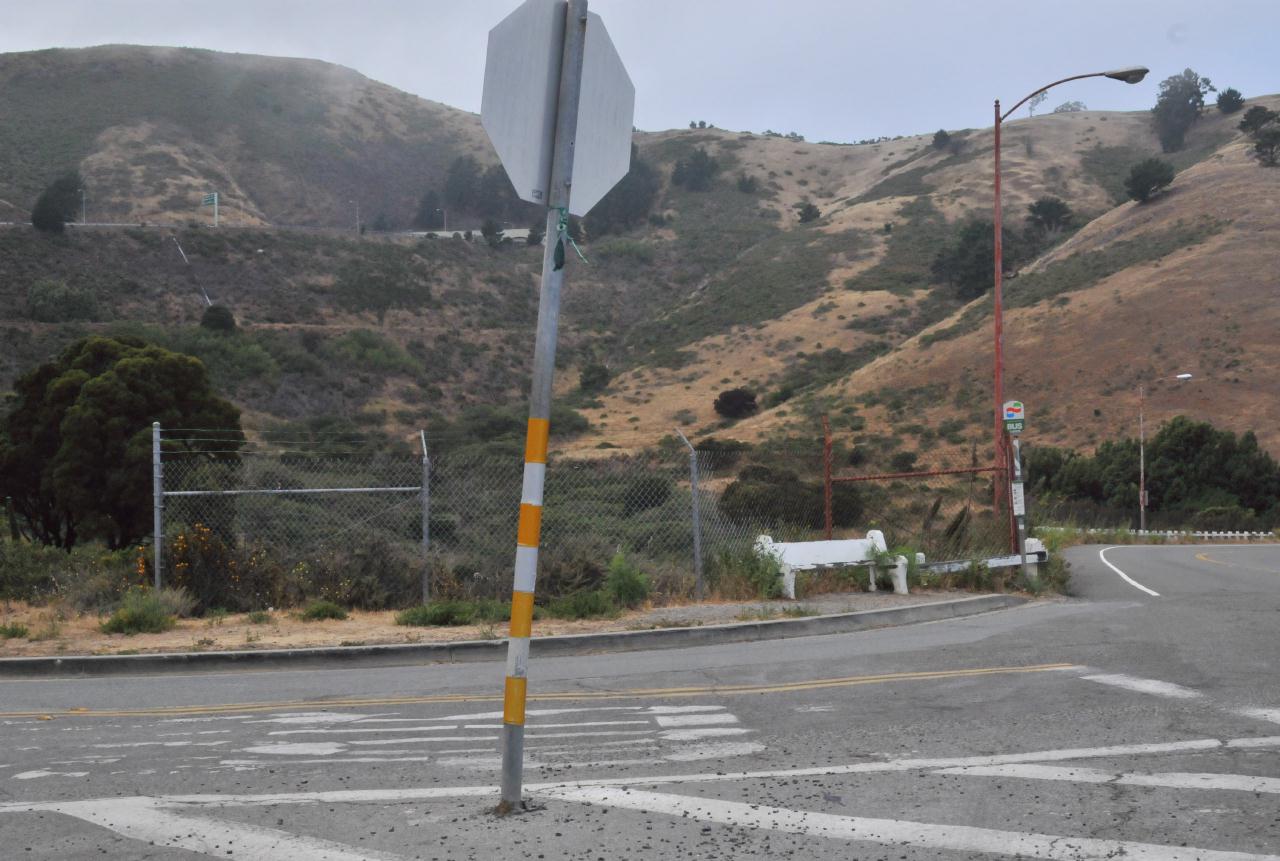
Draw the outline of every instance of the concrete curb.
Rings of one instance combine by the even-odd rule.
[[[147,674],[238,669],[329,668],[408,665],[423,663],[455,663],[506,660],[506,639],[432,644],[400,644],[292,649],[116,655],[0,658],[0,678],[29,678],[54,676]],[[854,632],[882,627],[929,622],[979,614],[1026,604],[1027,599],[1010,595],[986,595],[893,608],[800,618],[691,627],[570,635],[534,638],[531,643],[532,656],[558,657],[598,653],[680,648]]]

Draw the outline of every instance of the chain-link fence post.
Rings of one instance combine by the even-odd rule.
[[[163,469],[161,455],[161,427],[159,422],[154,422],[152,427],[153,481],[153,516],[154,588],[158,591],[161,587],[162,544],[163,522]]]
[[[705,584],[703,567],[702,544],[702,529],[698,481],[699,475],[698,454],[682,431],[677,428],[676,432],[690,451],[690,480],[692,504],[691,508],[695,577],[695,594],[698,600],[705,598]]]
[[[429,561],[430,539],[430,528],[429,524],[430,510],[430,485],[431,465],[424,431],[420,430],[420,437],[422,453],[421,470],[421,488],[420,492],[421,506],[421,541],[422,571],[421,583],[422,589],[422,603],[426,606],[430,601],[430,566]]]

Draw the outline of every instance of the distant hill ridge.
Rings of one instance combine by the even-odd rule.
[[[201,356],[254,423],[324,414],[403,432],[479,403],[515,403],[525,394],[539,249],[393,237],[307,236],[270,229],[270,225],[353,225],[355,199],[367,224],[380,213],[401,225],[459,155],[495,161],[476,116],[403,93],[331,64],[191,50],[108,46],[0,55],[0,199],[0,220],[19,220],[49,178],[77,166],[86,177],[90,220],[208,223],[199,194],[218,189],[225,223],[264,227],[253,231],[180,230],[191,265],[184,265],[160,230],[106,232],[51,241],[22,228],[0,229],[0,385],[86,331],[136,330]],[[636,134],[638,153],[658,185],[652,209],[630,230],[584,239],[589,265],[574,261],[565,294],[558,385],[561,401],[576,405],[593,425],[575,444],[583,450],[650,443],[680,425],[694,437],[812,436],[822,413],[837,415],[837,433],[900,437],[906,410],[920,451],[986,442],[990,421],[990,295],[969,303],[936,279],[930,264],[969,219],[990,217],[993,137],[990,129],[951,130],[949,144],[935,147],[932,133],[861,145],[813,144],[782,136],[707,128]],[[1136,386],[1167,371],[1196,373],[1191,386],[1153,385],[1148,414],[1154,424],[1180,410],[1237,431],[1255,429],[1269,450],[1280,453],[1280,251],[1280,170],[1258,167],[1232,116],[1208,110],[1177,153],[1162,155],[1147,111],[1049,114],[1007,123],[1003,151],[1006,224],[1020,230],[1029,204],[1045,194],[1060,197],[1077,215],[1075,226],[1007,283],[1008,393],[1026,401],[1036,440],[1078,447],[1132,432]],[[35,281],[51,277],[96,294],[99,312],[90,319],[48,322],[32,317],[26,295]],[[1117,199],[1130,165],[1158,154],[1181,171],[1169,192],[1142,206]],[[198,331],[202,302],[195,281],[235,312],[242,331],[228,339]],[[756,392],[763,407],[757,416],[726,424],[711,408],[718,392],[740,385]],[[701,149],[719,168],[705,191],[673,178]],[[578,391],[580,368],[607,364],[612,378],[602,391]],[[798,206],[815,205],[820,217],[801,224]],[[1280,98],[1248,96],[1248,103],[1280,108]]]
[[[0,128],[0,198],[12,204],[0,218],[11,218],[29,207],[42,187],[58,173],[78,166],[85,177],[93,220],[142,221],[185,215],[197,218],[200,192],[219,190],[227,223],[329,225],[352,222],[353,200],[363,201],[369,220],[379,211],[405,224],[425,189],[438,186],[449,163],[459,154],[486,146],[476,116],[404,93],[344,67],[313,60],[277,58],[194,49],[110,45],[101,47],[0,54],[0,112],[7,120]]]

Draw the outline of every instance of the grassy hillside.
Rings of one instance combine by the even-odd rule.
[[[222,216],[230,224],[350,224],[353,200],[361,200],[368,220],[380,211],[405,224],[426,187],[435,187],[454,156],[476,150],[484,139],[476,117],[367,79],[352,70],[321,62],[183,49],[106,46],[97,48],[0,54],[0,171],[0,219],[22,218],[46,183],[65,170],[80,167],[88,186],[91,221],[194,220],[202,192],[216,189],[222,194]]]
[[[541,248],[390,236],[357,238],[267,228],[267,224],[349,224],[353,199],[404,224],[423,190],[440,187],[444,170],[460,153],[495,160],[475,116],[405,94],[330,64],[198,51],[115,47],[0,55],[0,110],[13,119],[0,130],[0,219],[19,218],[49,177],[78,166],[90,187],[90,217],[182,224],[193,220],[200,191],[219,188],[229,229],[74,231],[54,239],[17,227],[0,230],[0,385],[85,331],[134,331],[202,357],[254,423],[327,415],[403,431],[474,404],[517,402],[525,395]],[[648,444],[680,425],[692,434],[758,438],[814,431],[823,412],[834,416],[838,432],[877,440],[883,450],[967,449],[989,426],[990,297],[967,304],[934,277],[930,263],[968,218],[990,215],[992,130],[952,130],[950,146],[935,148],[932,134],[862,145],[814,144],[775,135],[699,129],[636,134],[640,155],[661,180],[654,205],[630,231],[586,236],[587,265],[573,260],[564,300],[558,388],[592,423],[579,448]],[[1133,387],[1168,370],[1197,372],[1193,387],[1153,386],[1152,417],[1184,410],[1235,429],[1255,428],[1272,451],[1280,450],[1273,371],[1280,365],[1268,301],[1280,284],[1275,202],[1280,173],[1252,162],[1232,118],[1208,112],[1172,159],[1181,172],[1171,192],[1143,207],[1115,201],[1130,164],[1160,151],[1147,113],[1082,112],[1008,122],[1003,149],[1006,221],[1019,229],[1028,204],[1045,194],[1061,197],[1077,214],[1076,225],[1007,283],[1009,392],[1027,401],[1039,439],[1078,446],[1127,432]],[[91,311],[53,320],[31,296],[33,285],[50,279],[91,298]],[[718,392],[739,384],[757,391],[766,409],[744,422],[723,423],[710,406]],[[671,182],[675,165],[702,149],[720,168],[705,192]],[[199,329],[203,290],[234,311],[242,328],[228,337]],[[577,392],[577,371],[587,362],[606,362],[614,376],[601,393]],[[821,217],[801,225],[796,208],[815,204]]]

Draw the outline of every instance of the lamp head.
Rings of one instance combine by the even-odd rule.
[[[1102,76],[1130,84],[1136,84],[1143,80],[1150,70],[1146,67],[1136,66],[1104,72]]]
[[[1180,381],[1184,381],[1189,380],[1193,378],[1193,374],[1189,373],[1180,373],[1174,378]]]

